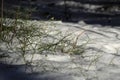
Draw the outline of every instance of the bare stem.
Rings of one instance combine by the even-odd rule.
[[[0,33],[2,31],[3,19],[3,0],[2,0],[1,5],[1,22],[0,25],[1,23],[0,29]]]

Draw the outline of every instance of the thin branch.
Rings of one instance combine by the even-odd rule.
[[[0,25],[1,23],[0,29],[0,33],[2,31],[3,19],[3,3],[4,5],[3,0],[1,2],[1,22]]]

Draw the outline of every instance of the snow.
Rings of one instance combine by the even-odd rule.
[[[45,54],[33,53],[34,54],[29,53],[25,55],[25,59],[29,62],[32,58],[32,66],[27,65],[27,67],[23,63],[20,59],[17,61],[13,61],[12,65],[8,64],[0,64],[0,80],[120,80],[119,73],[120,75],[120,60],[119,56],[120,52],[119,53],[120,45],[120,41],[116,35],[120,35],[119,31],[120,31],[119,29],[113,28],[106,26],[103,27],[99,25],[93,25],[85,24],[83,21],[75,24],[76,23],[63,23],[59,21],[51,22],[57,27],[51,28],[47,28],[53,30],[53,33],[51,34],[54,34],[54,30],[58,30],[63,31],[62,34],[64,35],[67,33],[73,33],[73,35],[71,36],[75,37],[80,33],[84,31],[85,31],[80,37],[78,40],[78,44],[86,42],[84,41],[89,39],[88,38],[86,35],[86,34],[89,36],[90,40],[87,45],[85,49],[85,51],[82,56],[80,55],[70,55],[66,53],[56,52],[58,54],[50,54],[49,52],[44,55]],[[40,21],[29,21],[32,23],[37,23],[38,26],[42,24],[41,23]],[[4,46],[5,44],[0,46],[2,48],[1,49],[0,53],[4,53],[2,51],[3,48],[5,50]],[[8,62],[12,59],[7,58],[5,59],[2,60]],[[20,58],[19,56],[13,56],[14,59]],[[46,22],[48,25],[52,23],[47,21],[43,23],[45,24]],[[17,52],[13,54],[11,52],[11,55],[16,55]],[[31,72],[32,70],[33,68],[33,72]],[[25,72],[26,67],[27,69]],[[6,52],[7,54],[7,49]]]

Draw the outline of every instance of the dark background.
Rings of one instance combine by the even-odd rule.
[[[62,20],[64,22],[73,22],[84,21],[89,24],[93,24],[110,25],[120,25],[119,21],[120,19],[120,8],[119,3],[120,5],[120,0],[4,0],[4,17],[8,17],[13,18],[17,17],[25,19],[42,20],[49,20],[54,18],[54,20]]]

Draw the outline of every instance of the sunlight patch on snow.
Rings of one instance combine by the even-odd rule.
[[[102,46],[106,49],[104,50],[107,51],[109,53],[117,53],[117,49],[120,48],[120,44],[115,43],[117,44],[111,44],[113,43]]]
[[[70,56],[66,55],[68,56],[64,55],[66,56],[56,55],[48,55],[46,58],[47,60],[60,62],[67,62],[71,61],[71,60]]]
[[[46,55],[48,56],[37,54],[32,54],[34,55],[30,54],[28,54],[25,56],[26,60],[30,61],[32,58],[33,61],[38,60],[46,60],[60,62],[67,62],[71,61],[71,57],[68,55]]]

